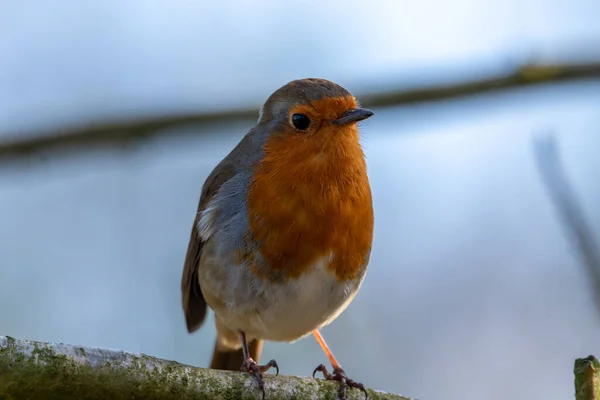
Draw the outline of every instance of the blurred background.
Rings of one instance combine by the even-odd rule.
[[[200,366],[208,365],[215,335],[213,318],[193,336],[186,332],[180,301],[180,275],[201,187],[209,172],[254,123],[260,106],[270,93],[293,78],[324,77],[343,85],[377,113],[361,126],[373,190],[376,228],[370,267],[362,289],[347,311],[322,332],[350,377],[372,387],[422,399],[573,399],[573,359],[600,353],[597,244],[600,231],[600,5],[597,0],[510,0],[281,2],[277,0],[245,2],[155,1],[36,2],[0,0],[0,335],[122,349]],[[262,359],[277,358],[283,374],[309,375],[326,358],[311,336],[293,344],[266,343]]]

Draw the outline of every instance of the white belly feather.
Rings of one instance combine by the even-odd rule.
[[[242,330],[250,337],[262,338],[266,340],[291,342],[308,335],[312,331],[328,324],[344,311],[357,293],[363,280],[363,276],[344,283],[337,281],[333,273],[325,268],[330,257],[325,257],[298,278],[292,279],[285,283],[265,282],[250,273],[247,267],[230,265],[226,266],[214,264],[209,261],[200,271],[200,284],[208,304],[217,314],[221,322],[231,330]]]

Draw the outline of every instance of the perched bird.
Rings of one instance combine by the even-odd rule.
[[[326,379],[339,381],[340,397],[344,399],[347,386],[366,391],[363,385],[348,378],[318,330],[340,315],[354,298],[364,279],[371,252],[374,224],[372,198],[364,154],[360,144],[357,123],[373,115],[372,111],[359,107],[355,98],[344,88],[328,80],[310,78],[292,81],[275,91],[260,109],[258,122],[214,169],[203,185],[184,264],[181,286],[183,307],[188,331],[192,333],[203,324],[208,306],[214,311],[217,336],[211,368],[246,371],[254,375],[264,396],[263,373],[273,367],[280,371],[275,359],[263,365],[258,364],[263,341],[293,342],[312,333],[332,364],[332,373],[321,363],[312,374],[321,371]]]

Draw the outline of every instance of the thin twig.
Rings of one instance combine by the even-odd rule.
[[[551,135],[547,135],[534,141],[534,151],[539,170],[547,190],[565,230],[565,234],[575,247],[577,255],[585,269],[598,313],[600,316],[600,253],[593,230],[588,224],[581,205],[577,198],[573,189],[568,180],[561,164],[558,147],[555,137]]]

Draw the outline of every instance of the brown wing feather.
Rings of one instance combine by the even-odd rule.
[[[182,298],[182,303],[187,327],[189,334],[200,328],[203,323],[206,316],[207,309],[207,305],[198,282],[198,269],[203,243],[198,235],[197,224],[200,214],[204,209],[208,203],[217,192],[223,183],[230,179],[235,173],[234,167],[228,163],[220,163],[212,172],[207,179],[203,186],[199,202],[198,209],[191,231],[190,239],[184,264],[181,284]]]

